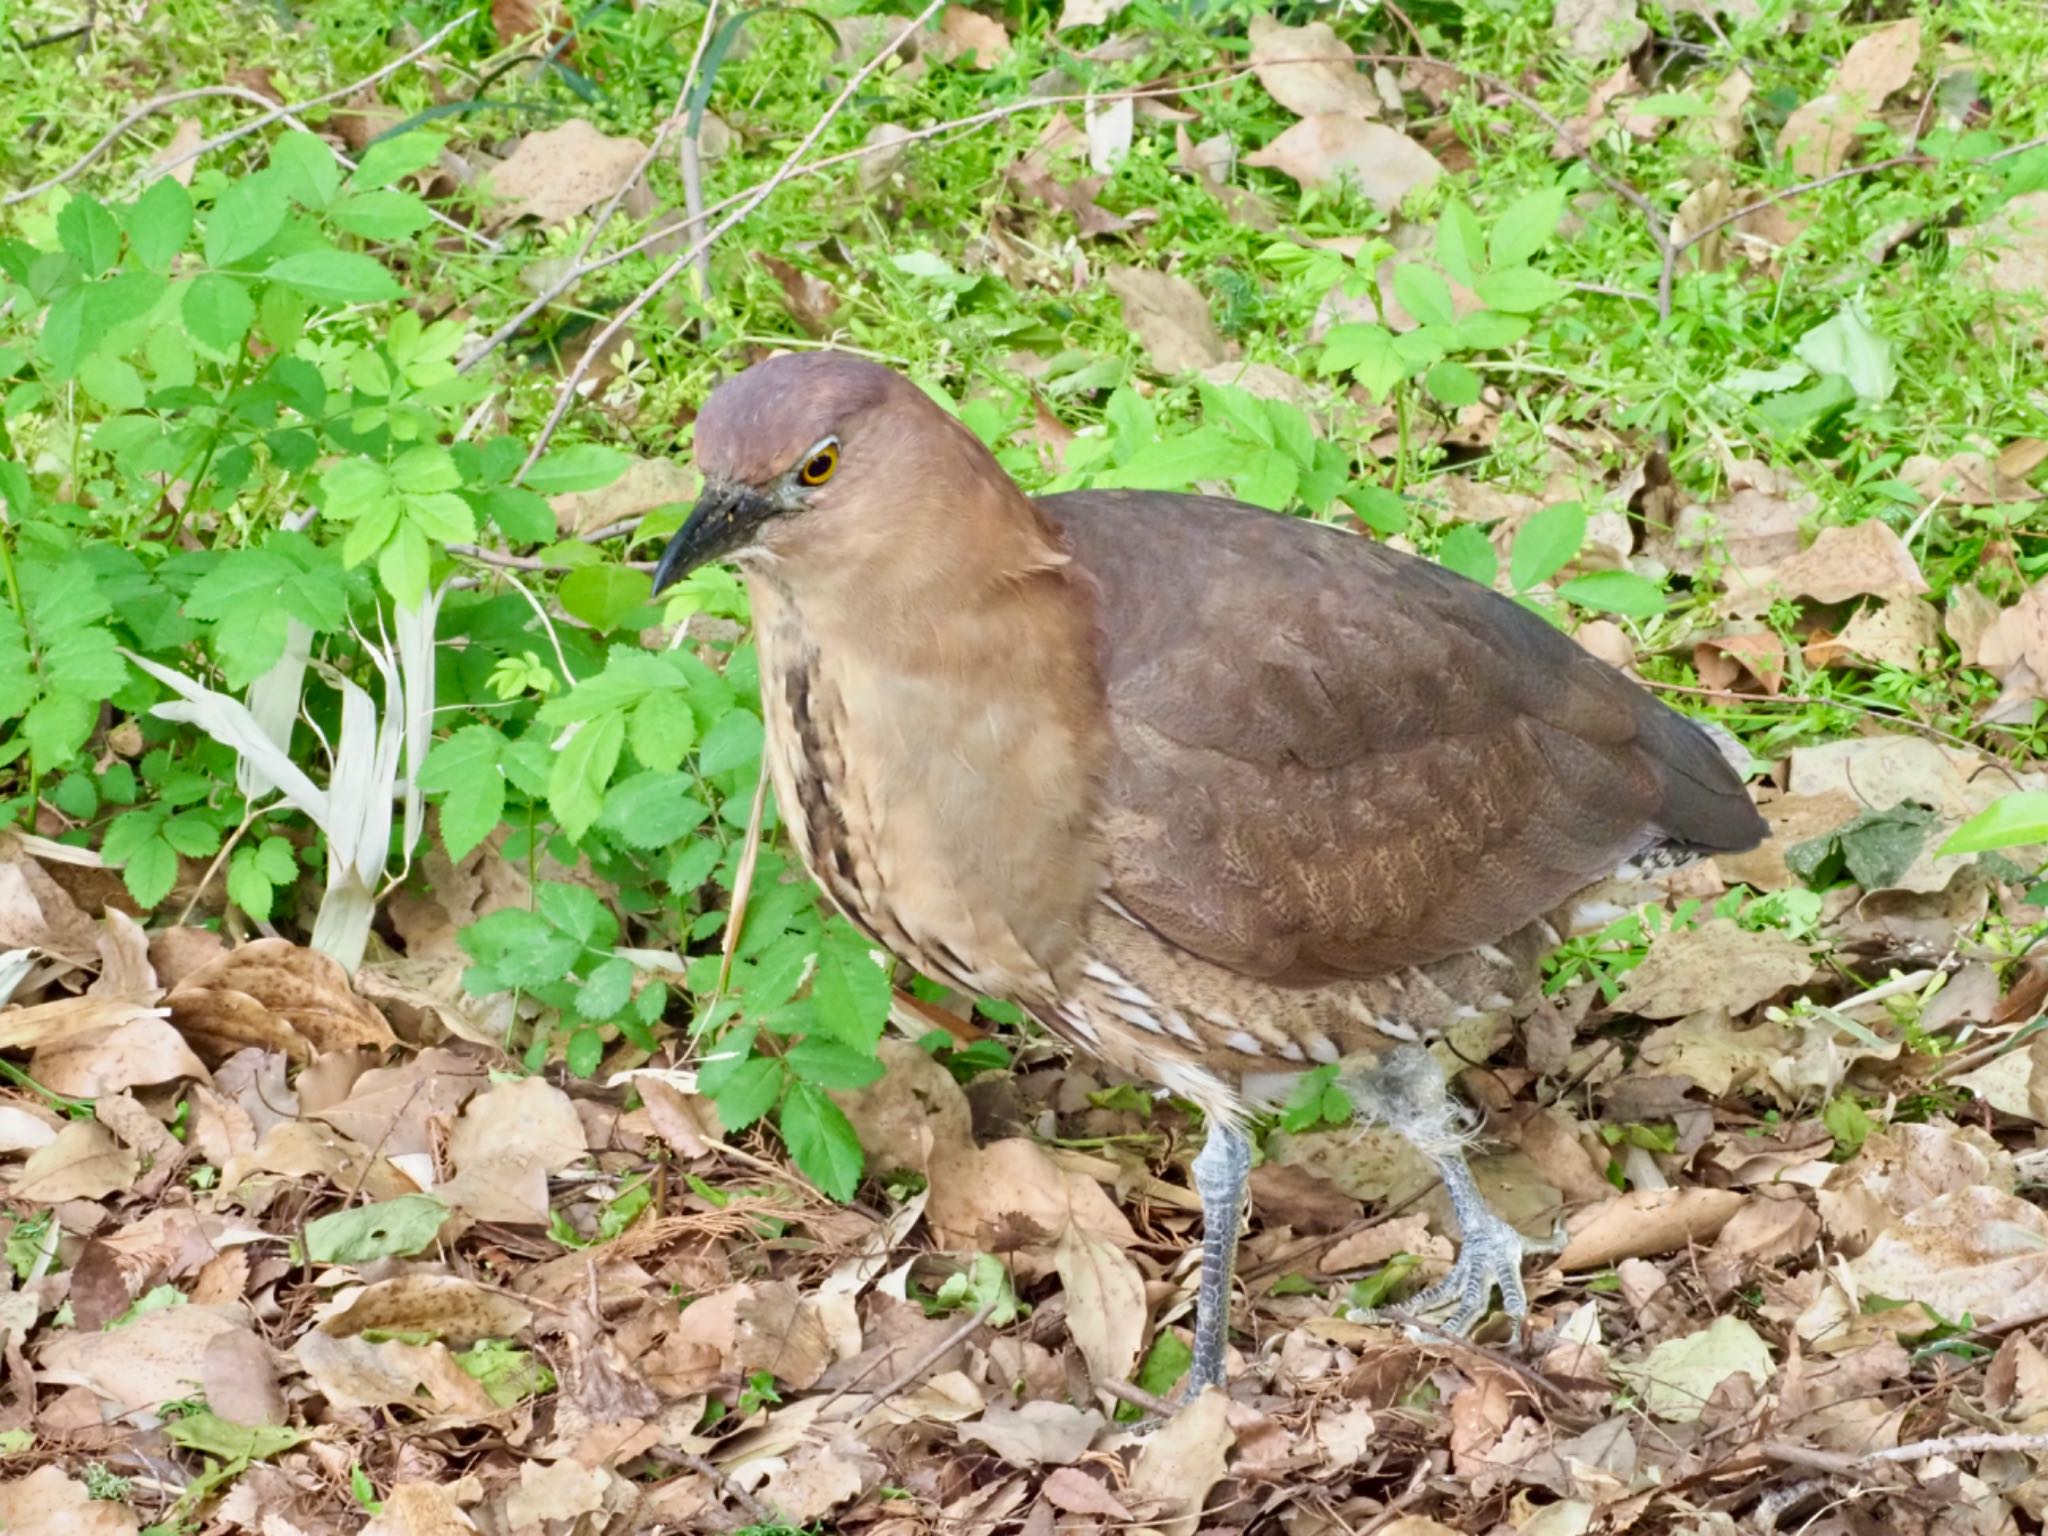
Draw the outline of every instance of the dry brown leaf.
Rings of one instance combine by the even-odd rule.
[[[1055,30],[1063,31],[1073,27],[1102,25],[1120,14],[1130,0],[1064,0]]]
[[[1304,187],[1336,192],[1349,182],[1381,211],[1394,212],[1410,192],[1433,183],[1443,174],[1444,167],[1426,148],[1390,127],[1347,114],[1323,114],[1298,121],[1257,152],[1245,157],[1245,165],[1277,169]]]
[[[1108,1488],[1096,1479],[1075,1467],[1058,1467],[1041,1484],[1040,1496],[1059,1510],[1073,1514],[1098,1515],[1121,1522],[1130,1522],[1131,1513]]]
[[[372,1342],[360,1337],[336,1337],[316,1330],[302,1334],[290,1353],[322,1395],[335,1408],[373,1409],[398,1404],[416,1411],[423,1406],[456,1422],[478,1422],[496,1417],[500,1411],[480,1382],[465,1372],[446,1346],[435,1341],[422,1345],[395,1339]]]
[[[1701,1262],[1701,1273],[1712,1296],[1719,1299],[1750,1278],[1758,1269],[1805,1251],[1820,1234],[1820,1219],[1813,1209],[1793,1188],[1754,1193],[1720,1230],[1711,1250]]]
[[[321,1176],[340,1192],[360,1192],[372,1200],[384,1200],[421,1192],[419,1185],[382,1156],[373,1157],[357,1144],[312,1120],[281,1120],[262,1134],[254,1151],[222,1168],[222,1188],[235,1193],[245,1181],[267,1173],[289,1179]]]
[[[1153,1518],[1149,1523],[1166,1536],[1194,1536],[1211,1489],[1224,1477],[1226,1456],[1236,1438],[1227,1421],[1229,1398],[1213,1387],[1179,1409],[1172,1420],[1148,1437],[1132,1469],[1130,1491],[1134,1499],[1147,1501],[1163,1511],[1167,1518]]]
[[[317,1326],[328,1335],[343,1337],[369,1332],[425,1334],[462,1348],[485,1338],[507,1338],[520,1334],[533,1323],[532,1308],[510,1293],[458,1276],[421,1273],[387,1280],[342,1293],[321,1312]]]
[[[756,251],[754,259],[775,278],[783,293],[785,309],[807,335],[822,338],[832,333],[832,318],[840,308],[840,299],[830,283],[818,276],[770,254]]]
[[[397,1044],[384,1015],[354,992],[347,971],[330,956],[283,939],[265,938],[243,945],[188,973],[166,1000],[179,1027],[231,1050],[250,1043],[280,1049],[269,1039],[242,1039],[237,1031],[250,1030],[263,1035],[273,1034],[276,1026],[260,1024],[244,998],[284,1023],[316,1054],[363,1049],[382,1050]]]
[[[1780,149],[1790,154],[1794,171],[1804,179],[1833,173],[1842,166],[1855,142],[1857,128],[1881,108],[1888,97],[1912,80],[1921,48],[1921,26],[1917,17],[1909,17],[1864,36],[1845,55],[1826,93],[1800,106],[1787,121],[1779,137]]]
[[[438,1199],[476,1219],[545,1225],[549,1219],[548,1178],[587,1156],[588,1138],[568,1096],[540,1077],[498,1084],[472,1099],[449,1137],[448,1156],[457,1171],[434,1191]]]
[[[2030,587],[2014,605],[1997,613],[1981,632],[1975,647],[1975,662],[2003,684],[1999,699],[1987,709],[1985,718],[1992,720],[2024,718],[2035,701],[2048,697],[2048,580]]]
[[[950,48],[942,55],[955,61],[964,60],[976,69],[990,69],[1010,54],[1012,44],[1009,33],[1001,21],[959,5],[947,5],[940,15],[940,36]]]
[[[1940,619],[1932,605],[1923,599],[1914,597],[1888,601],[1860,610],[1843,629],[1839,637],[1842,645],[1864,659],[1911,672],[1921,671],[1925,654],[1939,644]]]
[[[1103,1383],[1125,1381],[1134,1368],[1144,1340],[1148,1314],[1143,1277],[1125,1249],[1073,1224],[1061,1234],[1053,1256],[1063,1284],[1067,1325],[1098,1387]]]
[[[1655,937],[1644,960],[1624,977],[1618,1006],[1648,1018],[1676,1018],[1716,1007],[1736,1015],[1811,977],[1814,967],[1806,947],[1776,930],[1751,931],[1738,927],[1732,919],[1713,919],[1696,927],[1667,931]]]
[[[1774,602],[1786,598],[1808,598],[1830,604],[1865,595],[1886,598],[1922,596],[1930,589],[1916,562],[1895,531],[1881,521],[1871,520],[1852,525],[1823,528],[1809,549],[1764,568],[1729,569],[1727,605],[1732,612],[1751,615],[1765,611]]]
[[[45,1465],[17,1480],[0,1483],[0,1527],[11,1536],[135,1536],[140,1524],[136,1511],[125,1503],[93,1497],[84,1483],[72,1479],[59,1465]]]
[[[0,1047],[32,1050],[31,1075],[48,1090],[78,1098],[92,1098],[124,1089],[189,1079],[207,1081],[206,1069],[165,1017],[165,1010],[123,999],[83,996],[0,1013]]]
[[[1970,1315],[1978,1327],[1995,1328],[2010,1320],[2035,1318],[2048,1311],[2048,1218],[2034,1205],[2005,1191],[1974,1185],[1949,1192],[1907,1212],[1848,1265],[1850,1274],[1863,1293],[1919,1302],[1946,1318]]]
[[[558,127],[526,134],[510,156],[490,172],[489,185],[503,205],[494,210],[492,223],[502,225],[529,218],[546,228],[568,221],[614,196],[644,157],[646,147],[635,138],[607,136],[583,119],[570,119]],[[630,216],[643,217],[653,206],[643,177],[621,205]]]
[[[1329,24],[1318,21],[1292,28],[1263,13],[1254,15],[1249,24],[1249,62],[1260,83],[1279,105],[1301,118],[1333,113],[1365,118],[1378,116],[1381,105],[1379,94],[1351,56],[1352,50],[1339,40]]]
[[[409,1482],[396,1485],[383,1496],[383,1507],[362,1530],[361,1536],[465,1536],[477,1530],[476,1524],[460,1507],[455,1488],[427,1482]]]
[[[1571,1237],[1556,1263],[1566,1271],[1607,1267],[1622,1259],[1655,1257],[1711,1240],[1742,1205],[1745,1197],[1737,1191],[1689,1187],[1625,1192],[1597,1207],[1572,1214],[1567,1223]]]
[[[1015,1466],[1051,1465],[1062,1466],[1080,1460],[1107,1424],[1097,1411],[1052,1401],[1030,1401],[1014,1407],[1002,1404],[989,1404],[978,1423],[962,1426],[960,1438],[984,1443],[1005,1460]]]
[[[1938,459],[1930,455],[1913,455],[1900,464],[1897,477],[1931,499],[1938,498],[1949,504],[1984,507],[2039,500],[2042,494],[2017,476],[2003,468],[2001,458],[1976,449],[1960,451]]]
[[[1693,649],[1693,662],[1703,685],[1726,697],[1731,696],[1738,682],[1753,681],[1766,695],[1777,696],[1785,681],[1786,659],[1784,643],[1775,633],[1761,631],[1753,633],[1726,634],[1698,642]]]
[[[250,1427],[284,1424],[287,1420],[286,1401],[280,1384],[277,1364],[269,1347],[251,1331],[239,1328],[219,1331],[207,1341],[200,1363],[200,1385],[209,1408],[229,1422]]]
[[[1229,351],[1211,320],[1208,300],[1194,284],[1181,277],[1147,268],[1111,267],[1103,271],[1104,282],[1119,299],[1126,322],[1149,357],[1155,371],[1167,377],[1200,370],[1224,361]]]
[[[669,1339],[669,1348],[696,1346],[709,1350],[725,1373],[772,1372],[777,1378],[801,1389],[813,1385],[833,1360],[832,1346],[814,1299],[803,1297],[787,1281],[760,1281],[731,1286],[697,1300],[683,1313]]]
[[[247,1309],[238,1306],[206,1307],[187,1304],[150,1310],[111,1332],[62,1332],[43,1347],[39,1363],[41,1376],[52,1384],[84,1386],[125,1413],[156,1408],[165,1403],[192,1396],[202,1383],[202,1362],[213,1339],[224,1332],[249,1332]]]
[[[67,1124],[50,1143],[33,1152],[16,1172],[8,1191],[11,1198],[42,1207],[73,1199],[98,1199],[131,1186],[139,1171],[139,1159],[133,1151],[121,1145],[107,1128],[94,1121]]]
[[[1648,35],[1648,27],[1637,14],[1635,0],[1555,0],[1551,30],[1567,54],[1581,61],[1593,63],[1634,53]]]

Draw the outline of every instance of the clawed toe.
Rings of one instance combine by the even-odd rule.
[[[1561,1231],[1541,1241],[1527,1239],[1513,1226],[1489,1212],[1484,1219],[1473,1221],[1465,1232],[1454,1267],[1443,1278],[1412,1297],[1402,1311],[1416,1318],[1449,1310],[1439,1326],[1444,1331],[1463,1337],[1487,1315],[1496,1288],[1514,1329],[1514,1346],[1519,1349],[1523,1344],[1528,1304],[1521,1273],[1522,1258],[1526,1252],[1555,1251],[1561,1244]],[[1421,1340],[1432,1336],[1431,1332],[1409,1326],[1410,1336]],[[1353,1312],[1356,1321],[1378,1320],[1372,1311]]]

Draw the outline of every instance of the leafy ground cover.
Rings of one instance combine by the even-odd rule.
[[[1279,5],[1098,0],[913,10],[594,4],[66,7],[16,0],[0,52],[0,815],[1,1524],[11,1531],[1269,1530],[1290,1532],[2024,1532],[2048,1509],[2048,1217],[2041,1211],[2048,649],[2048,21],[2031,1]],[[1519,598],[1747,746],[1774,843],[1654,885],[1611,888],[1549,964],[1542,1005],[1454,1042],[1487,1127],[1481,1182],[1535,1234],[1565,1221],[1567,1246],[1535,1267],[1529,1353],[1347,1320],[1441,1272],[1453,1234],[1422,1169],[1312,1079],[1264,1138],[1237,1307],[1238,1391],[1134,1435],[1187,1361],[1190,1111],[1060,1056],[1009,1010],[889,973],[793,870],[759,786],[760,726],[743,591],[714,571],[651,603],[648,563],[691,499],[690,412],[716,379],[772,348],[857,348],[924,381],[1031,487],[1202,485],[1404,543]]]

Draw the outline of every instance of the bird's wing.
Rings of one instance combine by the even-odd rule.
[[[1118,750],[1106,792],[1112,896],[1152,929],[1191,952],[1245,974],[1301,984],[1418,964],[1499,940],[1657,840],[1712,850],[1754,846],[1764,829],[1746,793],[1707,735],[1528,610],[1441,568],[1357,537],[1218,499],[1085,491],[1038,503],[1066,533],[1077,563],[1099,586],[1103,665]]]

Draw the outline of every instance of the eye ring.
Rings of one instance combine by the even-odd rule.
[[[797,478],[801,484],[811,487],[820,486],[827,482],[835,472],[839,461],[839,451],[836,444],[827,443],[822,445],[799,470]]]

